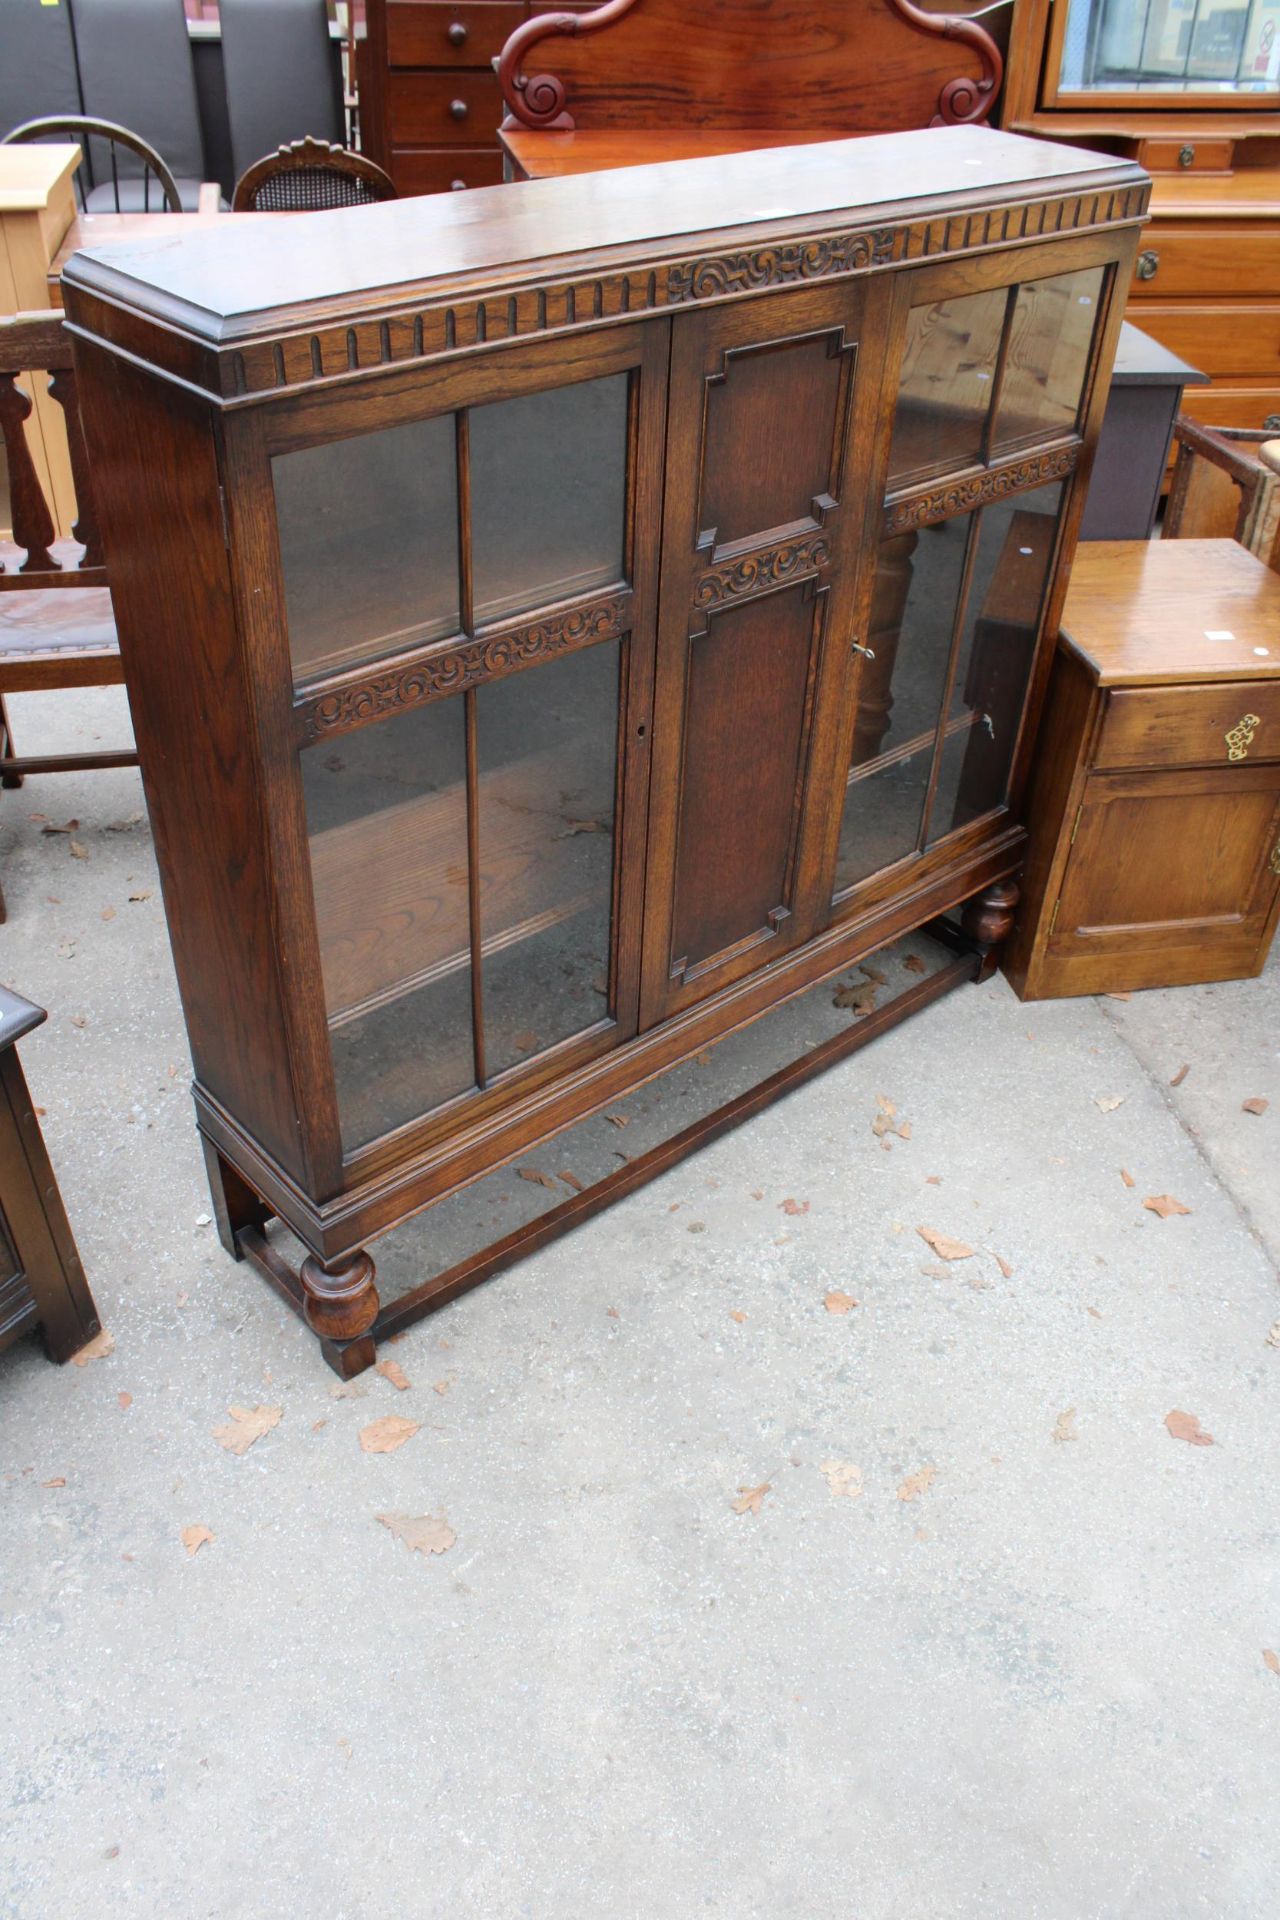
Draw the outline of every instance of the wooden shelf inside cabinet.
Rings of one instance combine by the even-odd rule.
[[[1280,906],[1280,577],[1231,540],[1166,540],[1083,545],[1076,559],[1032,789],[1027,885],[1005,961],[1008,976],[1025,999],[1245,978],[1262,971]]]
[[[334,212],[236,235],[133,241],[71,260],[63,278],[91,459],[110,475],[103,529],[197,1080],[197,1108],[222,1240],[300,1310],[339,1373],[369,1366],[378,1341],[805,1078],[814,1062],[788,1066],[578,1200],[384,1307],[367,1243],[884,946],[944,918],[960,954],[858,1029],[870,1035],[993,965],[1016,903],[1030,745],[1149,183],[1132,164],[968,127],[739,153]],[[275,1218],[307,1249],[295,1270],[265,1229]],[[934,477],[890,485],[891,446]],[[939,350],[939,317],[982,358]],[[823,1065],[864,1042],[842,1033],[814,1056]]]

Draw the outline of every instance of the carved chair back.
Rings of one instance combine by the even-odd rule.
[[[59,313],[43,312],[0,318],[0,429],[7,461],[11,541],[0,543],[0,590],[105,586],[106,573],[77,401],[71,339]],[[54,514],[39,477],[27,437],[26,424],[33,414],[33,400],[20,381],[40,371],[49,374],[48,393],[63,411],[78,513],[71,542],[57,541]]]
[[[695,9],[685,0],[608,0],[608,4],[577,13],[540,12],[513,31],[496,63],[511,126],[543,128],[825,130],[833,137],[984,120],[993,104],[1004,72],[997,43],[975,18],[925,10],[913,0],[703,0]]]
[[[232,211],[300,211],[323,210],[397,198],[396,187],[384,170],[371,160],[343,146],[308,137],[283,146],[251,165],[236,183]]]
[[[70,339],[60,313],[40,312],[0,318],[0,435],[4,446],[8,487],[7,532],[0,528],[0,787],[19,787],[27,773],[137,765],[137,753],[131,749],[18,757],[4,694],[65,687],[117,684],[123,677],[89,467],[81,428]],[[48,374],[48,393],[61,410],[65,426],[77,515],[69,539],[59,539],[54,511],[33,456],[27,429],[35,411],[31,388],[39,374]],[[6,915],[0,893],[0,922]]]

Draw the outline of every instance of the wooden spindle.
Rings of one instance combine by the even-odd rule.
[[[49,548],[55,536],[55,526],[39,480],[23,426],[34,409],[29,395],[17,385],[17,374],[0,371],[0,429],[7,457],[12,533],[15,543],[27,551],[19,572],[54,571],[58,566]]]

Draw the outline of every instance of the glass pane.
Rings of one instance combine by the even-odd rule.
[[[459,615],[455,429],[449,414],[278,456],[272,462],[293,671],[297,679],[336,671],[410,644],[458,631]]]
[[[301,757],[326,1008],[329,1015],[343,1144],[349,1150],[463,1092],[473,1084],[463,700],[457,697],[427,705],[308,749]]]
[[[1072,431],[1076,424],[1089,352],[1098,311],[1104,270],[1097,267],[1023,284],[1018,291],[1003,378],[995,439],[996,451],[1022,440]]]
[[[627,445],[628,374],[618,374],[472,409],[469,413],[474,610],[476,623],[498,621],[534,606],[584,593],[622,579]]]
[[[971,515],[884,540],[879,552],[868,643],[876,658],[861,662],[849,784],[846,795],[836,875],[837,894],[915,849],[919,838],[921,816],[941,711]]]
[[[1130,0],[1070,0],[1060,71],[1060,87],[1067,91],[1144,91],[1172,93],[1209,89],[1224,93],[1274,91],[1280,84],[1280,4],[1275,0],[1243,0],[1237,5],[1222,5],[1220,0],[1159,0],[1136,9]]]
[[[985,509],[982,514],[929,833],[929,845],[1003,803],[1030,670],[1063,489],[1055,483]]]
[[[889,490],[912,478],[973,464],[980,459],[1008,293],[1005,287],[912,308],[909,316],[889,464]]]
[[[490,683],[476,692],[485,1070],[489,1077],[607,1017],[618,699],[618,642],[608,642]]]

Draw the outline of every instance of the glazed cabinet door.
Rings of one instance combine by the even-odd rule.
[[[498,1105],[615,1045],[636,1029],[656,568],[656,532],[669,328],[663,320],[564,348],[543,343],[338,405],[318,401],[278,427],[268,453],[291,672],[296,775],[282,801],[282,835],[294,834],[306,910],[290,943],[319,1007],[310,1044],[323,1063],[309,1124],[328,1146],[331,1178],[483,1122]]]
[[[839,709],[869,457],[875,434],[880,317],[889,289],[873,282],[782,294],[680,317],[674,322],[670,386],[642,1020],[650,1025],[774,960],[810,936],[827,915],[821,871],[827,798],[837,771]]]
[[[926,269],[902,279],[892,333],[896,394],[881,513],[869,544],[857,617],[865,629],[866,652],[852,658],[843,789],[834,849],[832,897],[836,913],[857,913],[920,870],[922,875],[997,826],[1007,809],[1076,467],[1082,457],[1097,357],[1116,275],[1096,245],[1091,250],[1042,248],[957,268]]]

